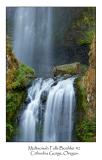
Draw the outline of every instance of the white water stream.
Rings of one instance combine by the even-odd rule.
[[[28,99],[30,99],[30,101],[26,107],[21,117],[20,126],[20,132],[19,141],[53,141],[51,142],[58,141],[72,141],[72,134],[74,118],[75,98],[75,94],[73,85],[74,81],[75,78],[69,78],[65,80],[61,78],[62,79],[57,80],[57,85],[54,80],[50,78],[43,81],[40,77],[40,79],[36,79],[31,87],[28,91]],[[41,133],[38,132],[40,126],[41,127],[42,127]],[[46,97],[46,102],[44,102],[44,101]]]

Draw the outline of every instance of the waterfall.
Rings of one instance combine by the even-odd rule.
[[[50,70],[51,70],[52,64],[53,59],[52,61],[53,42],[52,38],[53,24],[53,8],[47,7],[24,7],[20,7],[16,9],[15,18],[14,37],[14,41],[13,48],[14,52],[19,60],[27,64],[35,69],[37,73],[37,76],[44,76],[48,75]],[[45,60],[46,58],[46,62]]]
[[[73,116],[75,105],[75,94],[73,85],[75,77],[64,79],[64,77],[56,78],[56,80],[51,78],[45,79],[39,78],[35,80],[32,85],[28,90],[28,96],[26,102],[25,109],[21,115],[20,118],[19,130],[19,134],[17,137],[17,141],[27,141],[31,142],[36,141],[72,141],[73,120]],[[46,76],[47,78],[50,74],[50,71],[53,64],[53,46],[54,48],[53,41],[54,43],[53,36],[53,20],[54,15],[53,8],[49,7],[18,7],[15,12],[14,35],[14,39],[13,50],[19,60],[33,67],[36,71],[38,77],[42,77]]]
[[[51,78],[43,80],[42,78],[36,79],[32,85],[28,90],[28,95],[27,99],[29,99],[29,102],[21,116],[20,121],[20,133],[18,142],[19,141],[27,141],[31,142],[36,141],[50,141],[54,142],[59,141],[72,141],[72,134],[74,119],[73,119],[75,104],[75,94],[73,85],[74,81],[75,78],[70,78],[66,79],[62,78],[58,78],[56,81]]]
[[[36,125],[38,121],[38,117],[39,113],[37,112],[39,112],[40,102],[42,92],[45,91],[47,92],[50,88],[53,83],[53,81],[54,80],[50,79],[44,81],[40,78],[41,79],[37,79],[36,81],[28,91],[28,98],[30,101],[30,102],[24,112],[21,117],[21,125],[20,123],[21,135],[20,140],[23,141],[36,141]]]
[[[59,83],[54,87],[53,87],[49,93],[48,99],[47,102],[45,117],[44,132],[44,141],[71,141],[72,139],[72,135],[73,119],[72,115],[74,107],[75,102],[75,98],[73,84],[73,78],[68,78],[70,79],[59,81]]]

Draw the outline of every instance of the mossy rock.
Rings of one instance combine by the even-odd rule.
[[[24,64],[21,64],[20,62],[18,69],[17,67],[16,72],[15,70],[11,72],[11,71],[12,70],[8,71],[7,80],[7,90],[14,89],[20,89],[20,90],[27,87],[31,84],[32,79],[36,78],[35,77],[35,73],[33,69]],[[9,78],[10,80],[11,78],[11,84],[10,82]],[[10,77],[14,76],[13,77],[13,78]]]
[[[24,64],[19,64],[19,66],[15,74],[15,78],[13,83],[12,84],[12,88],[15,89],[19,88],[20,89],[28,87],[31,83],[32,79],[36,78],[35,77],[35,73],[33,69]]]
[[[53,75],[56,76],[61,75],[59,76],[68,75],[72,76],[78,74],[80,75],[81,73],[81,75],[85,73],[87,70],[88,66],[83,64],[78,63],[80,62],[74,62],[76,63],[67,64],[54,67],[54,69],[52,71]]]
[[[77,63],[67,64],[54,67],[53,71],[52,71],[54,76],[62,75],[66,74],[73,75],[80,73],[80,63],[76,62]]]

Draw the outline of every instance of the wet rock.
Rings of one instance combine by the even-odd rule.
[[[56,85],[57,85],[58,81],[57,80],[50,86],[52,87]]]
[[[64,76],[64,79],[70,78],[72,76],[69,74],[64,74],[63,78]]]
[[[30,98],[27,97],[25,101],[25,105],[28,105],[30,102],[31,101]]]
[[[38,116],[39,122],[43,122],[44,120],[44,115],[46,107],[45,104],[40,104]]]
[[[41,103],[44,104],[46,103],[48,92],[47,91],[43,91],[41,95]]]

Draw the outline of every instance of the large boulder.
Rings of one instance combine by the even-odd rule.
[[[54,76],[63,75],[67,74],[71,75],[75,75],[80,73],[80,63],[78,62],[74,62],[76,63],[67,64],[54,67],[53,71],[52,71]]]

